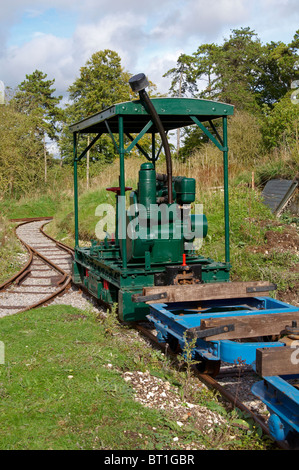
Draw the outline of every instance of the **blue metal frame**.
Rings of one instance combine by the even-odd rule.
[[[181,347],[184,348],[185,340],[184,335],[191,328],[199,327],[202,320],[214,318],[228,318],[228,324],[230,317],[243,317],[257,315],[273,314],[282,312],[297,312],[298,308],[277,300],[267,297],[252,297],[246,298],[221,300],[201,301],[201,311],[197,309],[198,302],[171,303],[169,304],[162,303],[150,304],[150,313],[147,317],[154,325],[158,333],[158,340],[164,341],[171,336],[177,339]],[[212,340],[197,338],[193,353],[194,356],[198,355],[204,359],[213,360],[219,360],[233,364],[239,361],[251,365],[256,361],[256,349],[267,347],[284,347],[284,343],[278,342],[238,342],[231,340]]]
[[[176,339],[183,350],[184,349],[187,331],[192,328],[199,327],[202,320],[214,318],[227,318],[229,323],[229,317],[244,317],[248,316],[294,312],[298,312],[299,308],[268,297],[252,297],[248,298],[215,300],[196,302],[150,304],[150,313],[147,317],[154,325],[158,333],[158,340],[163,341],[168,341],[172,338]],[[287,382],[290,376],[263,377],[263,380],[255,384],[252,388],[252,393],[260,398],[267,406],[271,414],[268,422],[271,435],[277,440],[287,440],[294,437],[297,443],[299,430],[299,391]],[[239,342],[232,340],[210,340],[206,338],[197,338],[193,352],[193,358],[214,361],[223,361],[228,363],[237,364],[241,362],[250,365],[255,369],[256,349],[267,347],[285,347],[284,342]],[[299,374],[291,377],[299,379]]]
[[[269,429],[272,436],[279,441],[288,440],[290,433],[299,433],[299,390],[287,382],[288,379],[293,378],[299,379],[299,374],[294,376],[283,376],[263,377],[263,380],[257,383],[252,386],[252,393],[261,399],[266,405],[271,415],[268,422]]]

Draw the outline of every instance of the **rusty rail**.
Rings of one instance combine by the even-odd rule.
[[[40,229],[41,233],[52,241],[61,249],[67,252],[71,255],[74,253],[72,249],[61,243],[56,241],[42,230],[44,225],[54,218],[50,217],[35,217],[33,218],[10,219],[10,221],[18,223],[15,228],[15,234],[18,239],[26,249],[29,255],[29,258],[23,268],[0,285],[0,291],[4,291],[14,283],[19,281],[20,282],[28,275],[32,264],[34,255],[44,261],[51,268],[59,272],[63,277],[57,282],[57,286],[61,285],[55,292],[47,296],[43,299],[25,308],[20,309],[18,313],[24,312],[34,308],[36,308],[51,302],[56,297],[60,295],[71,286],[71,275],[66,272],[53,262],[44,256],[20,238],[16,232],[16,229],[21,226],[36,221],[46,221]]]

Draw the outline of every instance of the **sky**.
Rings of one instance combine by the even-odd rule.
[[[80,74],[80,69],[95,52],[105,49],[112,49],[120,55],[123,68],[133,75],[142,72],[157,85],[157,92],[168,93],[171,79],[162,77],[169,69],[175,66],[180,53],[193,54],[202,43],[222,43],[224,38],[228,38],[232,29],[249,27],[256,32],[262,43],[274,41],[290,42],[299,26],[299,0],[143,0],[30,0],[0,0],[0,80],[13,89],[25,79],[26,74],[30,74],[37,69],[47,74],[49,79],[55,79],[56,94],[67,96],[67,89]]]

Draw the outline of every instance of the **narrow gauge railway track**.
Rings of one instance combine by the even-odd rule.
[[[207,374],[200,373],[194,365],[192,369],[196,377],[209,388],[217,391],[220,393],[224,400],[233,405],[233,406],[252,418],[255,422],[262,430],[264,434],[272,438],[266,422],[265,418],[252,410],[245,404],[233,393],[221,384],[221,377],[230,375],[235,376],[235,371],[231,369],[225,370],[222,373],[220,368],[219,381]],[[157,347],[165,352],[167,348],[167,354],[171,356],[175,359],[177,355],[171,351],[165,343],[160,343],[150,329],[149,329],[137,323],[136,322],[135,327],[140,333],[146,337]],[[285,450],[290,450],[289,445],[284,442],[276,442],[278,448]]]
[[[28,260],[23,269],[9,279],[0,286],[0,317],[26,311],[32,309],[50,302],[57,296],[62,294],[71,284],[71,266],[73,253],[71,249],[53,239],[44,233],[43,226],[51,220],[51,218],[36,218],[32,219],[12,219],[13,222],[20,222],[15,230],[17,236],[28,252]]]

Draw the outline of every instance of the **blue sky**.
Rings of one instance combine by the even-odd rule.
[[[174,65],[181,52],[192,54],[202,43],[210,42],[221,43],[224,37],[228,37],[231,29],[249,26],[257,33],[262,42],[279,41],[290,42],[299,26],[299,0],[213,0],[149,0],[142,2],[135,0],[38,0],[10,0],[1,6],[0,25],[0,80],[14,89],[27,75],[38,69],[48,74],[48,78],[55,78],[55,86],[59,94],[67,95],[67,88],[77,77],[80,69],[94,52],[107,48],[117,51],[121,57],[123,67],[133,74],[143,72],[156,84],[159,92],[168,92],[169,80],[161,76]]]
[[[26,10],[20,15],[19,20],[12,24],[7,39],[6,47],[10,47],[15,46],[20,47],[25,43],[30,41],[38,34],[51,34],[60,37],[69,37],[73,35],[78,21],[78,15],[73,12],[61,11],[55,8],[50,8],[44,11],[34,10]]]

